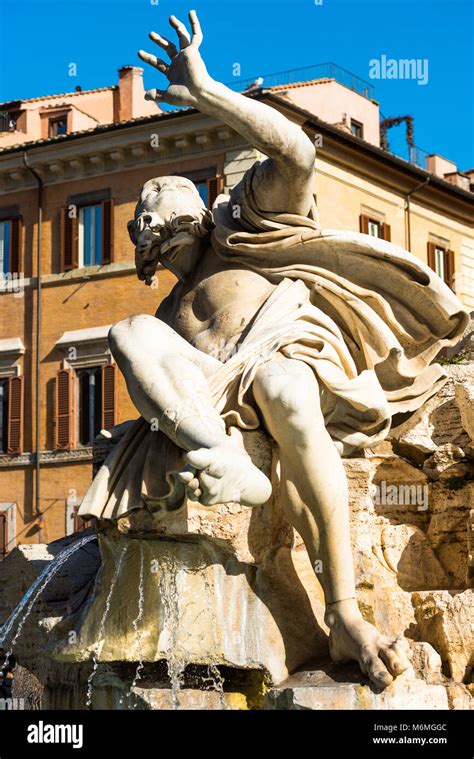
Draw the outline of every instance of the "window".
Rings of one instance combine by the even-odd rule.
[[[19,274],[20,270],[20,247],[21,225],[21,217],[17,216],[10,218],[4,216],[0,221],[0,278],[2,274]]]
[[[78,251],[78,267],[96,265],[102,263],[102,204],[96,204],[79,208]]]
[[[211,208],[216,198],[223,191],[223,178],[215,174],[215,168],[204,170],[197,172],[192,172],[186,175],[195,185],[201,197],[207,208]]]
[[[454,290],[455,258],[454,251],[448,249],[447,245],[436,242],[428,242],[428,264],[436,273],[450,288]]]
[[[94,201],[96,202],[75,202],[71,200],[69,205],[63,208],[61,212],[61,235],[60,270],[64,272],[77,268],[111,263],[113,244],[112,240],[113,226],[113,201],[109,199]],[[105,193],[94,193],[99,196]]]
[[[102,378],[101,367],[88,368],[76,370],[77,380],[76,386],[77,398],[76,402],[77,414],[77,440],[80,445],[92,445],[94,439],[98,434],[102,426]]]
[[[202,181],[198,182],[195,183],[201,198],[207,207],[208,207],[208,187],[207,180]]]
[[[360,232],[378,238],[390,241],[391,237],[390,225],[381,220],[365,214],[360,214]]]
[[[87,530],[91,526],[92,522],[91,520],[83,520],[80,516],[79,518],[78,512],[80,507],[79,505],[74,507],[73,514],[73,532],[79,532]]]
[[[357,137],[362,139],[363,137],[363,124],[351,118],[350,122],[350,126],[352,134]]]
[[[7,554],[12,550],[15,544],[16,524],[16,504],[11,502],[0,502],[0,560],[4,559]]]
[[[7,454],[20,453],[22,442],[22,413],[23,409],[22,392],[22,377],[17,376],[13,377],[0,378],[0,453]]]
[[[381,237],[380,230],[381,232],[381,226],[380,222],[372,220],[369,220],[368,225],[368,233],[370,236],[377,237],[377,238]]]
[[[0,379],[0,453],[7,453],[8,449],[8,413],[9,379]]]
[[[84,531],[93,524],[92,520],[85,521],[77,515],[83,498],[75,499],[75,501],[70,503],[69,499],[66,499],[66,535],[70,535],[76,532]]]
[[[67,116],[57,118],[49,120],[49,137],[53,137],[67,133]]]
[[[445,252],[444,248],[441,248],[437,246],[435,248],[435,265],[434,269],[440,278],[444,281],[446,277],[445,264]]]
[[[0,111],[0,132],[15,131],[16,129],[17,114],[12,112],[4,111]]]
[[[90,366],[60,369],[57,375],[56,384],[55,449],[70,450],[80,446],[90,446],[102,428],[109,429],[115,425],[116,401],[115,364],[104,364],[97,366]]]
[[[11,221],[0,221],[0,273],[6,273],[10,272],[11,244]]]
[[[5,513],[0,512],[0,560],[5,558],[7,551],[8,535],[7,518]]]

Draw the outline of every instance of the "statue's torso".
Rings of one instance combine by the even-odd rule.
[[[239,266],[228,264],[216,256],[210,247],[187,283],[177,285],[178,292],[158,315],[166,321],[185,339],[199,349],[220,359],[225,361],[226,355],[239,340],[275,287],[262,275]]]

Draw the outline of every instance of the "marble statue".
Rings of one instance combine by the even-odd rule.
[[[446,378],[441,367],[433,361],[442,346],[454,344],[467,326],[468,314],[450,289],[415,256],[390,243],[363,234],[321,229],[313,196],[315,146],[301,129],[272,107],[232,91],[210,77],[199,51],[203,35],[195,11],[188,13],[192,35],[176,17],[169,18],[180,47],[153,31],[149,37],[166,52],[170,62],[140,50],[139,57],[167,77],[168,89],[148,91],[147,99],[179,106],[191,106],[229,125],[267,158],[254,164],[229,194],[217,197],[212,210],[206,209],[193,182],[178,176],[162,176],[145,183],[130,227],[138,277],[150,286],[159,263],[172,271],[179,281],[154,315],[134,314],[111,327],[109,344],[140,417],[128,431],[96,478],[81,504],[80,516],[116,520],[132,509],[147,508],[157,514],[180,508],[188,497],[210,507],[229,502],[253,506],[265,503],[271,495],[271,482],[253,463],[242,444],[242,431],[263,427],[278,445],[281,508],[301,536],[324,589],[331,656],[336,661],[355,660],[375,685],[385,687],[409,666],[405,638],[388,638],[363,619],[356,600],[350,539],[347,482],[341,458],[373,446],[387,437],[394,417],[416,410],[441,387]]]

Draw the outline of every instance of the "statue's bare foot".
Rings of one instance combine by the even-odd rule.
[[[242,448],[233,441],[229,441],[212,448],[202,448],[188,453],[185,457],[195,472],[182,472],[179,476],[186,483],[188,495],[192,500],[198,500],[205,505],[233,502],[249,506],[259,505],[265,503],[271,495],[271,485],[268,479],[252,462],[250,458]]]
[[[400,674],[410,666],[408,658],[409,647],[407,642],[403,637],[393,638],[383,635],[372,625],[364,620],[356,607],[338,609],[339,604],[331,607],[326,616],[326,620],[331,630],[329,641],[330,653],[333,661],[345,661],[354,660],[358,662],[362,671],[379,687],[386,687]]]

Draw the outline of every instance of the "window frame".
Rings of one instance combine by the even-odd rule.
[[[4,549],[0,544],[0,561],[2,560],[12,551],[16,544],[16,508],[17,504],[14,502],[0,502],[0,513],[5,522],[5,533],[6,537]]]
[[[378,220],[373,219],[369,218],[368,223],[368,235],[379,239],[383,239],[381,236],[382,227],[382,223]],[[377,235],[373,235],[371,231],[371,226],[375,226],[377,229]]]
[[[223,190],[224,186],[224,177],[218,166],[214,165],[193,171],[180,173],[178,176],[182,176],[192,181],[198,190],[199,191],[198,185],[206,185],[206,198],[205,200],[199,192],[201,198],[208,209],[212,209],[212,206],[215,199]],[[212,182],[216,183],[214,197],[212,197]]]
[[[359,231],[363,234],[389,242],[391,241],[391,227],[385,220],[384,216],[373,209],[369,209],[363,206],[362,207],[359,217]],[[376,237],[370,234],[369,229],[370,224],[376,225],[379,233]]]
[[[75,429],[75,438],[77,448],[86,448],[92,446],[95,438],[102,427],[103,407],[102,364],[87,366],[77,366],[73,367],[75,374],[75,417],[74,421]],[[99,376],[100,382],[94,384],[96,389],[94,395],[94,419],[97,424],[95,417],[97,401],[97,394],[100,394],[98,414],[99,414],[98,427],[98,431],[89,438],[88,442],[81,442],[81,429],[82,425],[81,412],[82,401],[81,390],[81,377],[86,374],[90,377],[93,372],[95,377]],[[89,436],[91,431],[91,409],[89,404],[88,424],[89,430]],[[91,385],[89,380],[89,403],[90,405]]]
[[[427,257],[428,265],[443,282],[455,293],[455,253],[449,246],[449,242],[429,238],[427,248],[428,248]],[[438,272],[437,267],[438,253],[442,254],[443,266],[443,276]]]
[[[3,252],[3,260],[0,266],[0,275],[4,276],[11,273],[12,243],[12,231],[13,223],[12,225],[13,218],[8,218],[6,219],[0,219],[0,225],[8,225],[9,232],[8,233],[8,249],[6,258]],[[8,267],[5,270],[5,257],[7,261]]]
[[[79,523],[78,512],[83,499],[81,498],[76,498],[74,502],[70,502],[69,499],[66,499],[66,513],[65,511],[66,523],[65,528],[67,536],[74,534],[77,532],[82,532],[88,529],[92,525],[93,521],[91,520],[84,521],[81,519]]]
[[[86,268],[92,266],[99,266],[103,265],[103,236],[104,214],[104,209],[103,202],[92,202],[78,205],[77,210],[77,268]],[[95,238],[99,233],[100,257],[100,261],[95,260],[97,255],[94,255],[94,262],[85,263],[85,253],[84,222],[81,218],[86,210],[92,208],[100,210],[100,228],[98,234],[96,230],[97,221],[95,218],[93,225]],[[98,242],[95,239],[95,244]]]
[[[100,429],[110,429],[118,423],[117,368],[109,347],[107,336],[112,324],[99,327],[65,332],[55,345],[69,357],[62,360],[56,374],[55,398],[52,418],[54,445],[54,450],[75,450],[91,447],[92,443],[86,444],[79,444],[77,433],[79,429],[79,412],[77,407],[79,378],[78,373],[81,369],[100,369],[102,376],[101,399],[100,406],[101,416]],[[60,412],[58,390],[60,380],[62,384],[62,401],[67,391],[67,409],[63,402]],[[70,347],[75,347],[75,357],[70,356]],[[66,374],[69,378],[66,383]]]
[[[110,188],[101,190],[69,196],[67,200],[67,204],[60,209],[60,227],[59,272],[64,273],[81,268],[100,267],[110,264],[114,261],[114,200],[111,196]],[[96,206],[101,208],[100,231],[100,262],[84,263],[84,252],[82,223],[80,221],[81,209]]]
[[[364,124],[361,122],[351,117],[350,120],[350,126],[351,134],[355,137],[362,139],[364,138]],[[353,130],[353,126],[354,127],[360,131],[360,134],[355,134]]]
[[[63,135],[68,133],[68,113],[58,116],[48,118],[48,138],[52,138]],[[53,133],[54,130],[52,128],[54,125],[60,123],[65,123],[65,131],[61,132]]]
[[[9,388],[10,384],[8,376],[0,376],[0,386],[6,386],[6,392],[0,406],[0,414],[2,418],[0,425],[0,455],[8,455],[9,433],[9,415],[8,411],[9,407]],[[6,410],[4,409],[3,405],[6,405]],[[5,434],[5,441],[3,438]]]

